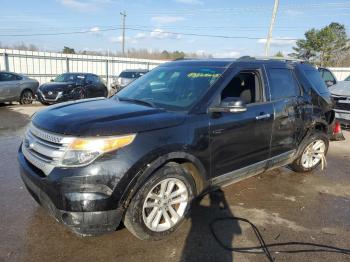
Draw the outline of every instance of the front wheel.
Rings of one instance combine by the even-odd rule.
[[[34,99],[34,95],[33,95],[32,91],[28,90],[24,90],[21,94],[19,101],[21,105],[26,104],[32,104],[32,103]]]
[[[195,188],[193,180],[187,171],[179,165],[175,164],[171,164],[163,167],[156,171],[152,176],[141,188],[132,199],[124,217],[124,224],[130,232],[140,239],[158,240],[168,236],[178,228],[185,218],[189,210],[191,201],[194,196]]]
[[[299,172],[308,172],[313,170],[319,165],[320,165],[327,153],[329,145],[329,140],[326,134],[321,132],[316,132],[305,139],[305,141],[301,143],[300,148],[300,154],[298,157],[290,166],[294,171]]]

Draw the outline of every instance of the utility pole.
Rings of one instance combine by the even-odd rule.
[[[272,14],[271,21],[270,25],[266,42],[265,49],[265,56],[267,56],[269,55],[270,43],[271,41],[273,28],[277,12],[279,3],[279,0],[275,0]]]
[[[125,10],[124,12],[120,12],[120,14],[122,17],[122,53],[124,56],[125,52],[125,21],[126,15],[127,17]]]

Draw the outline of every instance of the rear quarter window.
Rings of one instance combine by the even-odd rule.
[[[285,98],[294,97],[300,95],[300,91],[296,83],[291,71],[289,69],[279,68],[273,68],[268,70],[270,88],[271,96],[271,100],[277,100]]]
[[[315,69],[303,69],[302,72],[306,78],[307,78],[311,85],[313,89],[315,89],[318,93],[323,94],[328,94],[330,93],[328,89],[321,76],[320,72]]]

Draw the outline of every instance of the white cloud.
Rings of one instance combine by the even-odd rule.
[[[203,2],[199,0],[175,0],[175,2],[186,4],[194,5],[203,4]]]
[[[160,24],[167,24],[174,23],[186,20],[184,17],[178,16],[155,16],[151,18],[151,21]]]
[[[148,36],[144,33],[138,33],[132,38],[139,39],[143,39],[147,37]]]
[[[296,41],[296,40],[291,39],[287,37],[281,37],[277,39],[273,39],[272,37],[270,44],[276,46],[287,46],[294,45]],[[257,42],[261,44],[265,44],[267,42],[266,38],[261,38],[263,39],[259,39]]]
[[[98,33],[100,30],[100,28],[96,26],[91,28],[90,27],[90,32],[94,33]]]
[[[155,29],[150,33],[150,37],[160,39],[166,39],[168,38],[177,39],[181,38],[181,36],[177,34],[173,34],[165,31],[161,29]]]
[[[213,57],[218,58],[237,58],[241,56],[241,53],[238,51],[232,50],[228,50],[226,51],[218,52],[213,54]]]

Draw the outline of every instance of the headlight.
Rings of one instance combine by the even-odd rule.
[[[76,166],[87,165],[93,161],[102,154],[116,150],[126,146],[132,143],[136,135],[137,134],[130,134],[128,135],[115,137],[99,138],[78,138],[74,139],[70,145],[65,153],[61,163],[62,166]]]

